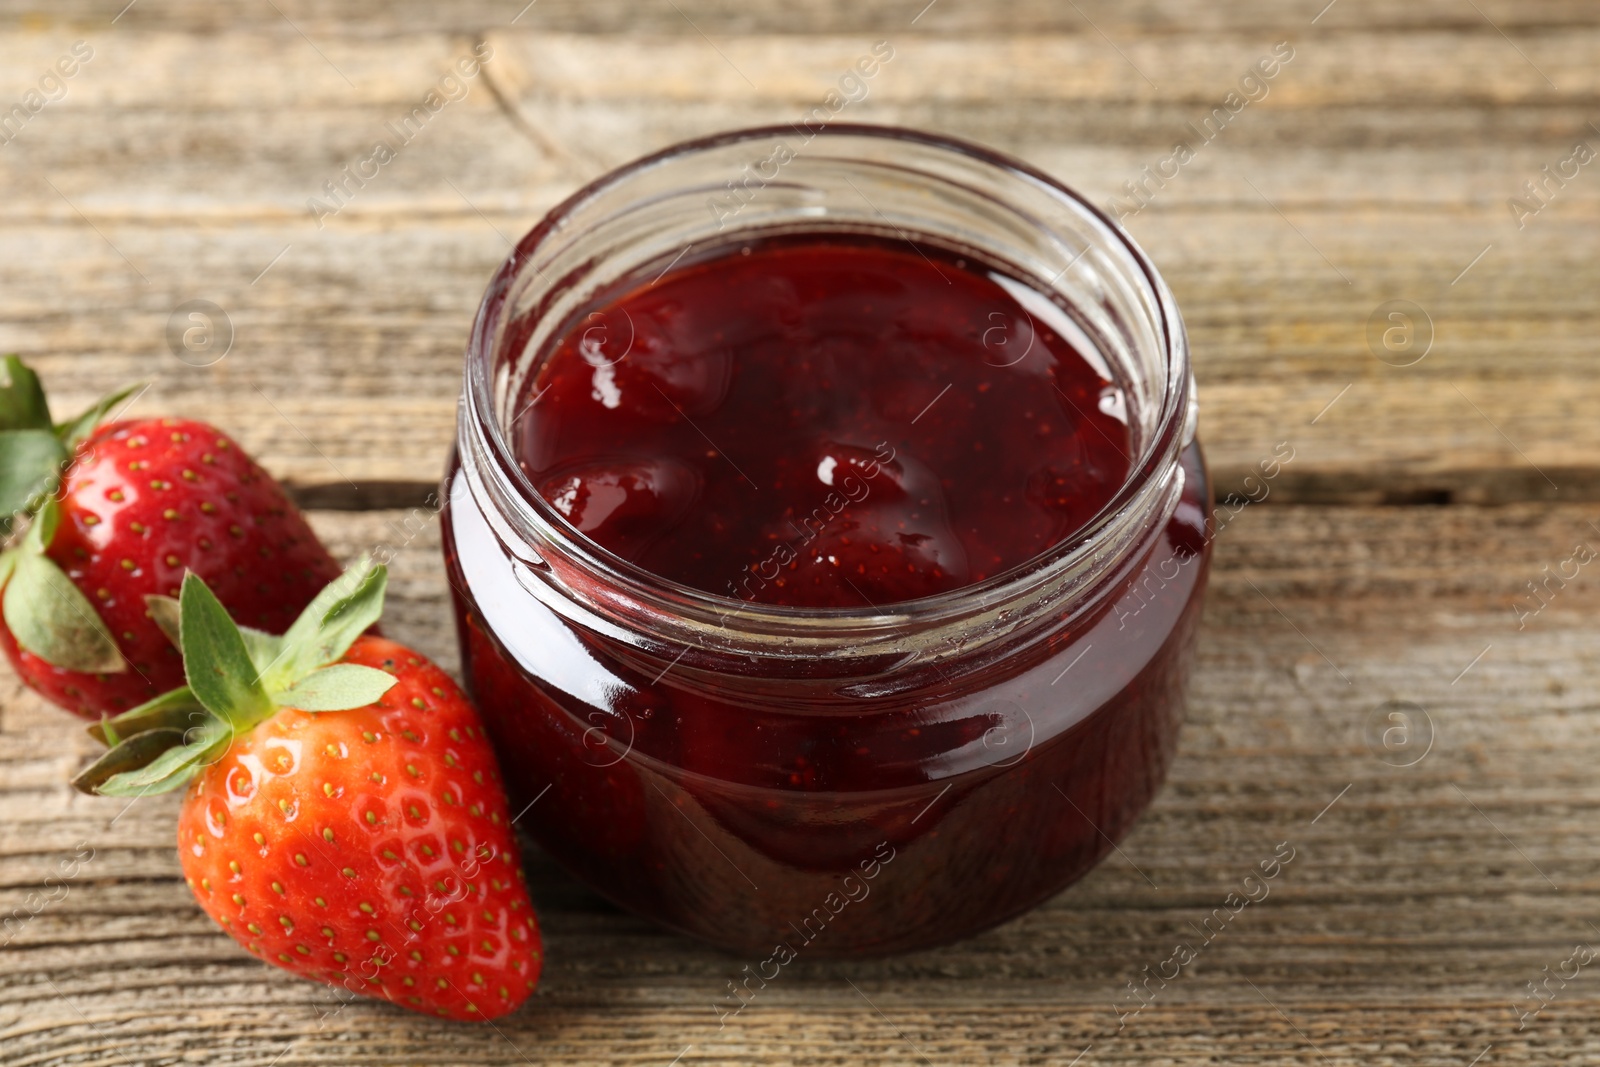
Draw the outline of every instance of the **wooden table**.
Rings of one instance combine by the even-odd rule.
[[[225,425],[291,486],[338,553],[397,542],[391,632],[454,666],[429,492],[452,434],[461,349],[483,285],[513,239],[580,183],[641,153],[720,128],[796,119],[875,41],[891,41],[895,56],[842,118],[926,126],[1011,151],[1106,201],[1222,106],[1228,121],[1126,224],[1167,275],[1188,317],[1203,405],[1202,432],[1223,494],[1284,441],[1296,458],[1219,538],[1192,709],[1169,785],[1116,857],[1030,915],[945,950],[870,963],[801,962],[721,1031],[711,1006],[742,962],[623,916],[529,851],[550,963],[536,999],[495,1028],[440,1024],[373,1002],[329,1012],[327,994],[262,965],[217,932],[184,892],[172,847],[173,797],[123,804],[74,795],[64,781],[92,749],[76,724],[6,680],[0,702],[0,916],[26,913],[31,893],[60,897],[9,931],[0,955],[0,1063],[35,1064],[1387,1064],[1426,1065],[1594,1063],[1600,1054],[1600,972],[1549,980],[1543,1011],[1527,992],[1600,936],[1600,748],[1593,568],[1529,594],[1580,547],[1600,544],[1600,376],[1594,371],[1600,166],[1571,163],[1577,142],[1600,148],[1600,10],[1580,0],[1169,0],[794,4],[760,0],[496,0],[323,4],[300,0],[57,0],[10,4],[0,32],[0,106],[19,102],[80,39],[93,54],[0,149],[0,347],[35,359],[65,409],[127,378],[154,378],[140,409],[198,415]],[[307,204],[436,87],[454,59],[487,44],[493,60],[320,226]],[[1297,850],[1267,899],[1248,908],[1134,1018],[1130,991],[1283,841]],[[176,359],[166,339],[175,307],[210,300],[232,322],[231,350],[218,363]],[[1235,115],[1225,97],[1282,40],[1294,57]],[[1413,335],[1381,343],[1389,301],[1410,301]],[[94,850],[64,893],[44,881],[80,848]],[[1411,732],[1383,737],[1398,707]]]

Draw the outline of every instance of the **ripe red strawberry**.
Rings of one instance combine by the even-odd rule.
[[[182,683],[182,661],[146,610],[149,594],[175,595],[186,572],[201,575],[236,619],[280,634],[339,568],[278,484],[225,435],[203,422],[165,418],[98,423],[127,393],[118,393],[68,424],[52,425],[36,377],[15,357],[5,358],[10,384],[0,388],[0,512],[35,514],[27,539],[0,558],[0,581],[5,581],[0,644],[23,680],[52,701],[89,719],[126,710]]]
[[[378,617],[386,574],[363,562],[327,588],[281,639],[235,626],[201,580],[192,574],[183,581],[177,624],[190,685],[93,729],[117,746],[77,778],[78,788],[110,795],[136,795],[187,785],[179,821],[178,846],[186,881],[206,912],[249,951],[296,974],[428,1013],[460,1020],[494,1019],[519,1007],[536,983],[542,964],[540,935],[526,891],[495,760],[475,710],[443,670],[398,643],[360,634]]]

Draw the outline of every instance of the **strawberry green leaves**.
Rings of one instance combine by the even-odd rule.
[[[44,390],[36,374],[14,353],[3,358],[4,379],[0,383],[0,430],[52,430],[52,424]]]
[[[143,385],[134,384],[107,395],[81,414],[59,425],[52,422],[46,397],[37,375],[13,353],[0,361],[0,494],[0,535],[10,534],[18,514],[34,513],[57,490],[77,448],[109,414]]]
[[[119,405],[147,387],[149,383],[133,383],[106,395],[76,417],[53,427],[53,431],[68,452],[74,451]]]
[[[239,626],[238,630],[258,674],[263,675],[281,659],[283,639],[278,636],[246,626]],[[150,594],[145,597],[148,614],[175,647],[181,648],[180,623],[181,606],[178,599],[157,594]]]
[[[278,704],[315,712],[345,710],[374,703],[394,684],[394,678],[383,671],[359,665],[337,663],[355,640],[381,617],[387,577],[386,568],[364,557],[317,595],[282,638],[282,654],[266,671],[265,678]]]
[[[8,529],[17,513],[35,511],[40,502],[54,492],[61,473],[70,462],[70,451],[50,429],[13,429],[0,431],[0,514],[4,514]]]
[[[181,750],[184,743],[184,733],[180,730],[163,728],[140,733],[117,745],[83,770],[72,779],[72,785],[82,793],[106,795],[127,795],[120,792],[121,787],[129,781],[129,777],[152,765],[167,752]]]
[[[179,597],[180,644],[190,688],[207,709],[242,732],[270,716],[280,705],[318,712],[360,708],[378,700],[395,682],[385,671],[357,665],[336,663],[358,636],[381,616],[387,570],[364,559],[335,580],[311,603],[281,639],[254,631],[251,638],[229,618],[223,606],[196,575],[186,575]]]
[[[81,672],[107,674],[127,670],[125,659],[91,603],[46,552],[53,539],[60,512],[53,497],[78,445],[135,386],[113,393],[76,418],[59,426],[52,422],[46,397],[37,375],[13,354],[0,361],[0,528],[0,537],[11,535],[18,515],[35,515],[22,544],[0,555],[0,580],[6,581],[0,612],[20,647],[55,667]]]
[[[45,394],[37,375],[13,353],[0,361],[0,506],[0,537],[10,537],[19,515],[35,516],[22,543],[0,555],[0,579],[6,582],[0,612],[20,647],[55,667],[78,672],[109,674],[127,670],[126,660],[92,604],[47,554],[60,516],[55,496],[75,451],[101,421],[139,386],[131,386],[108,395],[81,415],[60,425],[53,424]]]
[[[136,752],[140,760],[129,760],[130,768],[110,775],[91,790],[101,795],[116,796],[135,796],[169,791],[183,785],[199,770],[221,758],[226,752],[234,735],[226,725],[212,718],[184,732],[164,729],[137,734],[117,746],[78,777],[83,780],[102,763]],[[141,762],[149,750],[156,750],[152,759]]]
[[[90,726],[88,732],[103,744],[113,747],[121,740],[148,731],[162,729],[175,729],[181,732],[199,724],[209,714],[187,685],[153,699],[110,720]]]
[[[8,518],[17,512],[25,510],[35,498],[50,491],[60,470],[69,461],[70,453],[55,432],[42,386],[36,374],[14,354],[5,356],[3,362],[3,379],[0,383],[0,512]]]
[[[282,705],[313,712],[336,711],[367,706],[382,697],[395,683],[394,677],[382,670],[355,664],[334,664],[316,671],[275,695]]]
[[[92,736],[114,746],[73,781],[84,792],[131,797],[175,788],[224,755],[235,737],[243,736],[287,707],[317,713],[363,708],[380,699],[397,681],[386,670],[339,662],[355,640],[381,616],[387,569],[364,558],[323,589],[282,638],[236,625],[206,583],[192,573],[185,576],[178,599],[153,596],[146,599],[152,616],[179,647],[189,684],[89,729]]]
[[[186,575],[176,606],[176,625],[190,690],[209,711],[241,730],[253,727],[282,705],[313,711],[347,710],[373,703],[393,684],[393,678],[381,670],[337,663],[357,637],[381,617],[387,570],[364,557],[323,589],[281,638],[236,625],[203,581],[193,574]],[[151,597],[146,600],[158,622],[169,634],[173,625],[173,605],[169,598]]]
[[[202,705],[186,685],[154,699],[119,716],[88,728],[91,735],[112,747],[73,779],[73,786],[83,792],[111,795],[138,795],[145,791],[157,792],[180,785],[201,764],[220,757],[226,746],[218,746],[218,740],[232,740],[226,730],[219,730],[220,722]],[[161,760],[168,752],[179,751],[197,742],[204,742],[180,756]],[[152,788],[148,776],[137,773],[153,767],[159,773]],[[162,781],[169,777],[173,779],[169,786]]]
[[[337,661],[360,634],[376,622],[381,615],[387,576],[386,568],[364,557],[321,591],[283,636],[284,659],[274,666],[267,679],[268,686],[281,687],[293,684],[317,668]]]
[[[56,501],[48,499],[35,517],[21,545],[6,552],[4,567],[9,573],[0,602],[0,613],[21,648],[56,666],[71,670],[98,673],[115,673],[127,669],[126,661],[89,600],[45,552],[60,516]]]
[[[245,731],[269,716],[274,708],[239,629],[220,602],[200,578],[192,573],[185,576],[180,592],[180,645],[190,689],[205,708],[223,721]]]

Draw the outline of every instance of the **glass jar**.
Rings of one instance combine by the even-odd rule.
[[[568,870],[621,907],[777,967],[794,955],[837,956],[917,949],[959,938],[1014,917],[1083,875],[1125,834],[1161,784],[1174,749],[1209,554],[1210,487],[1197,443],[1187,337],[1169,289],[1131,238],[1079,195],[1020,162],[950,139],[900,129],[842,125],[744,130],[677,146],[608,174],[557,207],[522,241],[488,286],[467,350],[457,445],[443,490],[445,547],[467,682],[492,735],[521,826]],[[1004,263],[1063,307],[1127,394],[1132,473],[1100,515],[1070,538],[1013,570],[952,592],[871,610],[768,607],[672,584],[604,550],[575,530],[520,472],[507,433],[522,386],[596,292],[635,277],[644,285],[695,244],[822,230],[922,238]],[[796,762],[846,773],[792,774]],[[864,788],[817,788],[841,780]]]

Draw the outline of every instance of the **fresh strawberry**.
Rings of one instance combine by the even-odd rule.
[[[520,1006],[536,983],[542,964],[540,936],[526,890],[496,764],[478,716],[456,685],[441,669],[398,643],[362,634],[380,615],[386,572],[363,561],[322,592],[281,638],[235,625],[200,577],[185,577],[178,604],[157,600],[154,614],[170,628],[174,620],[190,684],[90,730],[115,746],[74,781],[81,790],[130,797],[187,785],[179,820],[178,851],[188,886],[207,913],[249,951],[292,972],[423,1012],[461,1020],[493,1019]]]
[[[18,512],[35,516],[23,542],[0,556],[0,582],[5,582],[0,644],[24,681],[56,703],[87,718],[124,711],[182,683],[182,661],[146,610],[148,595],[175,595],[185,572],[201,576],[236,618],[257,628],[280,634],[339,568],[278,484],[222,433],[204,423],[176,418],[99,422],[128,392],[113,395],[65,425],[52,424],[38,380],[14,355],[5,359],[9,383],[0,387],[0,510],[7,530]]]

